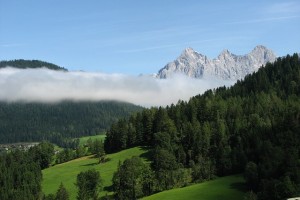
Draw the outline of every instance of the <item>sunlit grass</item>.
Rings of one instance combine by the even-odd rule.
[[[244,184],[244,178],[240,175],[233,175],[235,176],[230,176],[218,178],[214,180],[209,181],[193,185],[187,187],[174,189],[158,193],[143,199],[147,200],[157,200],[155,199],[164,200],[182,200],[186,199],[191,200],[243,200],[244,196],[243,188]]]
[[[76,199],[77,189],[75,185],[77,174],[84,171],[94,168],[99,171],[102,178],[103,179],[104,189],[100,194],[100,196],[104,196],[106,193],[111,194],[110,187],[111,189],[113,173],[117,170],[119,161],[122,161],[133,156],[140,156],[148,151],[141,147],[137,147],[129,149],[116,153],[106,155],[110,160],[107,162],[102,164],[98,164],[98,160],[92,156],[88,156],[80,158],[61,164],[48,168],[42,171],[43,175],[42,189],[45,194],[55,193],[59,186],[61,182],[63,183],[70,195],[70,199]]]

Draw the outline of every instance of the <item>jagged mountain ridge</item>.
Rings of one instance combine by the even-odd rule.
[[[210,59],[206,56],[199,53],[190,48],[185,49],[179,57],[174,61],[169,63],[157,73],[157,78],[167,78],[171,77],[175,74],[184,74],[190,77],[197,78],[204,78],[215,77],[220,79],[229,80],[236,80],[244,78],[246,75],[258,70],[262,66],[269,62],[273,62],[276,60],[276,56],[273,51],[261,45],[254,48],[251,52],[245,55],[237,55],[233,54],[227,50],[223,50],[219,56],[214,59]]]

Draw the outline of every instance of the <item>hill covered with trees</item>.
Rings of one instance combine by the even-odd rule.
[[[54,64],[38,60],[30,60],[18,59],[16,60],[4,61],[0,61],[0,68],[11,67],[22,69],[31,68],[40,68],[44,67],[49,69],[54,70],[69,71],[65,68],[61,67]]]
[[[121,118],[127,117],[134,112],[140,111],[143,108],[129,103],[115,102],[111,101],[89,102],[77,102],[65,101],[65,102],[49,104],[39,103],[12,103],[0,102],[0,143],[10,143],[47,140],[62,146],[68,146],[67,143],[71,141],[67,138],[76,138],[81,136],[98,134],[106,129],[114,122]]]
[[[179,101],[176,105],[147,109],[132,115],[127,119],[122,119],[112,125],[107,133],[105,144],[105,150],[109,153],[140,145],[146,145],[153,148],[151,159],[151,170],[147,169],[138,161],[141,170],[148,170],[146,175],[135,169],[130,170],[131,165],[129,161],[123,163],[114,177],[115,180],[124,180],[123,188],[116,182],[114,186],[117,197],[133,199],[163,190],[184,186],[192,182],[200,182],[211,179],[216,176],[221,176],[239,173],[244,173],[248,189],[254,191],[258,199],[283,199],[300,195],[300,63],[298,54],[282,58],[278,58],[274,64],[268,64],[253,74],[246,76],[244,80],[238,82],[230,88],[221,87],[214,90],[209,90],[202,95],[195,96],[187,102]],[[123,168],[134,173],[141,181],[126,184],[126,180],[131,180],[122,173]]]

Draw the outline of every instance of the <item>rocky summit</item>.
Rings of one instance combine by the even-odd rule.
[[[269,62],[273,63],[276,59],[276,56],[273,51],[261,45],[254,48],[251,52],[245,55],[236,55],[232,53],[227,50],[223,50],[218,57],[214,59],[210,59],[206,56],[199,53],[190,48],[185,49],[179,57],[174,61],[169,63],[157,73],[157,78],[169,78],[176,74],[183,74],[193,78],[208,78],[213,77],[226,80],[238,80],[244,78],[246,75],[256,71],[262,66]]]

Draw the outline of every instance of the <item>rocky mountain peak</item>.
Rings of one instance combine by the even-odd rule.
[[[231,52],[227,49],[225,49],[219,54],[218,59],[225,59],[229,57],[233,57],[232,56]]]
[[[237,80],[244,78],[248,74],[258,70],[258,68],[264,65],[268,62],[274,62],[276,59],[276,57],[272,50],[269,49],[262,45],[257,45],[249,54],[243,55],[237,55],[233,54],[227,49],[223,50],[217,58],[213,59],[209,59],[204,55],[198,53],[191,48],[186,48],[178,58],[172,62],[168,63],[165,67],[160,70],[157,76],[159,78],[166,78],[170,77],[174,74],[183,74],[194,78],[215,77],[221,79]]]
[[[252,51],[252,52],[259,51],[266,51],[270,50],[266,47],[262,45],[259,45],[255,47]]]
[[[181,54],[180,57],[193,57],[198,56],[196,51],[190,47],[185,49],[184,50]]]
[[[258,46],[257,46],[248,54],[254,55],[258,56],[257,55],[274,54],[273,52],[264,46],[260,45]]]
[[[230,55],[231,54],[228,49],[224,49],[221,53],[220,55]]]
[[[185,49],[184,49],[183,53],[186,54],[195,53],[194,49],[190,47],[189,47]]]

